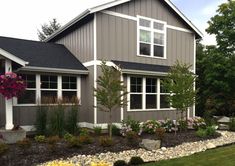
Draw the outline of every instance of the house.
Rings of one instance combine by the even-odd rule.
[[[43,42],[30,41],[10,38],[0,37],[0,51],[1,69],[7,71],[15,71],[22,75],[28,84],[27,90],[24,96],[16,100],[11,101],[5,100],[2,96],[0,102],[0,124],[8,128],[12,128],[12,121],[28,130],[30,130],[35,121],[37,101],[41,104],[40,99],[45,96],[64,97],[78,96],[81,100],[79,114],[79,124],[84,127],[103,126],[108,122],[108,114],[96,108],[97,102],[93,94],[93,87],[97,87],[96,79],[101,73],[100,66],[102,60],[106,60],[108,65],[115,67],[119,67],[122,73],[121,78],[127,87],[128,93],[128,105],[114,112],[112,122],[119,123],[129,116],[137,120],[142,121],[150,119],[164,119],[166,118],[177,119],[176,109],[170,107],[166,100],[167,93],[161,88],[161,81],[167,73],[170,67],[178,60],[192,65],[192,71],[195,72],[196,40],[202,38],[202,33],[168,0],[115,0],[108,3],[86,10],[67,24],[53,34]],[[195,116],[195,107],[188,109],[190,118]]]

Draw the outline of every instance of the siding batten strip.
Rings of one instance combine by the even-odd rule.
[[[97,16],[95,12],[94,17],[94,61],[98,60],[97,59]],[[95,95],[94,98],[94,124],[97,124],[97,99]],[[94,67],[94,87],[96,90],[97,86],[97,81],[96,83],[97,77],[97,65],[95,62]]]

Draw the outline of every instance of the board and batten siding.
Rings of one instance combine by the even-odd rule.
[[[187,63],[191,65],[195,62],[193,60],[194,52],[194,34],[192,33],[185,32],[169,29],[167,29],[167,34],[166,55],[167,59],[163,59],[137,56],[137,22],[135,21],[113,16],[108,15],[100,12],[97,16],[97,36],[98,40],[97,45],[97,55],[98,59],[109,60],[116,60],[133,62],[142,63],[163,65],[172,66],[175,62],[177,60]]]
[[[94,58],[94,41],[93,43],[94,37],[94,27],[93,20],[90,21],[84,24],[80,27],[71,32],[65,36],[56,41],[56,43],[65,45],[68,50],[74,55],[83,63],[88,61],[92,61]]]
[[[5,99],[1,94],[0,97],[0,128],[5,126]]]

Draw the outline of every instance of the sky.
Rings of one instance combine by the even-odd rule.
[[[43,23],[47,23],[51,19],[55,18],[63,25],[70,21],[86,9],[109,1],[111,0],[45,0],[0,0],[1,7],[0,12],[0,36],[14,37],[17,38],[33,40],[38,40],[37,31]],[[207,22],[210,18],[216,14],[217,9],[220,4],[228,0],[171,0],[200,30],[204,35],[203,43],[208,45],[212,44],[216,44],[215,37],[210,35],[206,34],[205,30],[208,26]]]

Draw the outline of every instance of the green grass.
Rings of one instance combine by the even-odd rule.
[[[184,157],[177,159],[176,159],[161,161],[154,163],[145,164],[144,166],[235,166],[235,145],[231,145],[231,146],[222,147],[195,154],[190,156]]]

